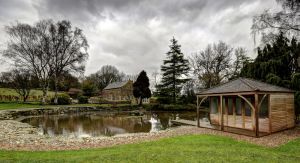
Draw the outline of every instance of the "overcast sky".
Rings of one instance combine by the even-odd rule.
[[[84,0],[0,0],[0,48],[4,48],[7,37],[4,31],[4,26],[13,23],[17,21],[32,24],[41,19],[50,19],[59,20],[66,19],[71,21],[73,26],[82,28],[90,46],[89,51],[89,57],[86,67],[86,75],[96,72],[102,66],[108,64],[113,65],[127,74],[135,74],[144,69],[151,74],[154,70],[159,70],[166,53],[168,50],[169,40],[174,36],[182,46],[183,53],[187,56],[204,48],[210,43],[217,42],[221,40],[235,47],[240,46],[247,48],[248,53],[251,57],[255,57],[253,37],[250,34],[250,29],[252,22],[252,17],[269,8],[276,8],[276,0]],[[1,64],[1,71],[5,71],[8,66]]]

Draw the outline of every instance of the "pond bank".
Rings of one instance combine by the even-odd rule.
[[[190,105],[185,106],[181,105],[162,105],[153,104],[149,105],[144,105],[141,110],[139,106],[134,105],[130,105],[110,106],[100,106],[102,105],[96,106],[63,106],[59,107],[35,108],[22,108],[18,109],[0,110],[0,120],[11,120],[26,116],[50,115],[54,115],[65,114],[83,112],[104,111],[111,111],[115,112],[124,111],[132,112],[138,114],[142,111],[192,111],[196,111],[195,110],[194,106],[188,106]]]
[[[27,116],[49,115],[54,115],[65,114],[83,112],[103,111],[135,111],[129,106],[118,106],[118,108],[102,106],[74,106],[76,107],[70,106],[63,106],[61,107],[39,108],[30,108],[18,109],[0,110],[0,120],[11,120],[16,119],[20,117]]]
[[[50,137],[46,135],[42,135],[38,129],[27,124],[12,120],[4,120],[0,122],[0,149],[11,150],[28,150],[33,151],[48,150],[74,150],[91,148],[95,148],[108,147],[117,145],[124,144],[136,143],[146,141],[152,141],[164,138],[183,135],[204,134],[227,136],[237,140],[245,141],[256,144],[269,147],[279,146],[297,138],[300,138],[300,128],[296,128],[277,133],[267,136],[259,138],[256,138],[240,135],[214,130],[194,127],[190,126],[183,126],[172,128],[165,130],[157,132],[149,133],[142,133],[126,134],[109,137],[84,137],[80,138],[59,136],[55,137]]]

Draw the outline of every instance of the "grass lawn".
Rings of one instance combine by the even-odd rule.
[[[36,152],[14,151],[0,151],[0,162],[164,162],[162,163],[169,162],[300,162],[300,139],[296,140],[277,148],[268,148],[255,145],[244,142],[239,142],[227,137],[204,135],[195,135],[191,136],[183,136],[159,140],[160,141],[147,142],[136,144],[122,145],[108,148],[84,150],[70,151],[58,151]]]

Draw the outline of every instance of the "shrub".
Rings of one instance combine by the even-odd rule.
[[[85,96],[79,96],[78,99],[78,103],[80,104],[84,104],[88,103],[88,101],[89,97]]]
[[[182,110],[188,110],[195,111],[196,109],[196,105],[192,104],[179,105],[177,104],[148,104],[143,107],[147,110],[162,110],[166,111],[179,110],[177,111]]]
[[[66,105],[71,104],[71,99],[69,95],[67,94],[60,94],[58,95],[57,104],[60,105]],[[54,104],[54,98],[52,98],[51,101],[52,104]]]

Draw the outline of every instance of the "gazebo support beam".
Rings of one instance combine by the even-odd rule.
[[[256,94],[254,95],[255,99],[255,122],[256,120],[255,125],[255,136],[258,137],[259,137],[259,107],[258,98],[258,94]]]
[[[260,110],[260,108],[262,104],[262,103],[267,96],[267,94],[264,94],[261,100],[258,105],[258,110]]]
[[[197,114],[196,112],[197,116],[197,127],[200,127],[199,116],[199,97],[197,95]]]
[[[243,96],[238,94],[237,96],[241,98],[250,106],[253,111],[255,111],[255,108],[252,103]]]
[[[221,123],[221,130],[224,130],[224,126],[223,113],[223,103],[222,99],[223,101],[223,97],[224,96],[220,95],[220,105],[219,103],[220,107]]]
[[[201,104],[205,101],[203,100],[205,100],[209,97],[207,96],[205,96],[205,97],[201,99],[200,104],[199,101],[199,96],[197,96],[197,127],[200,127],[200,115],[199,114],[200,110],[199,112]]]

